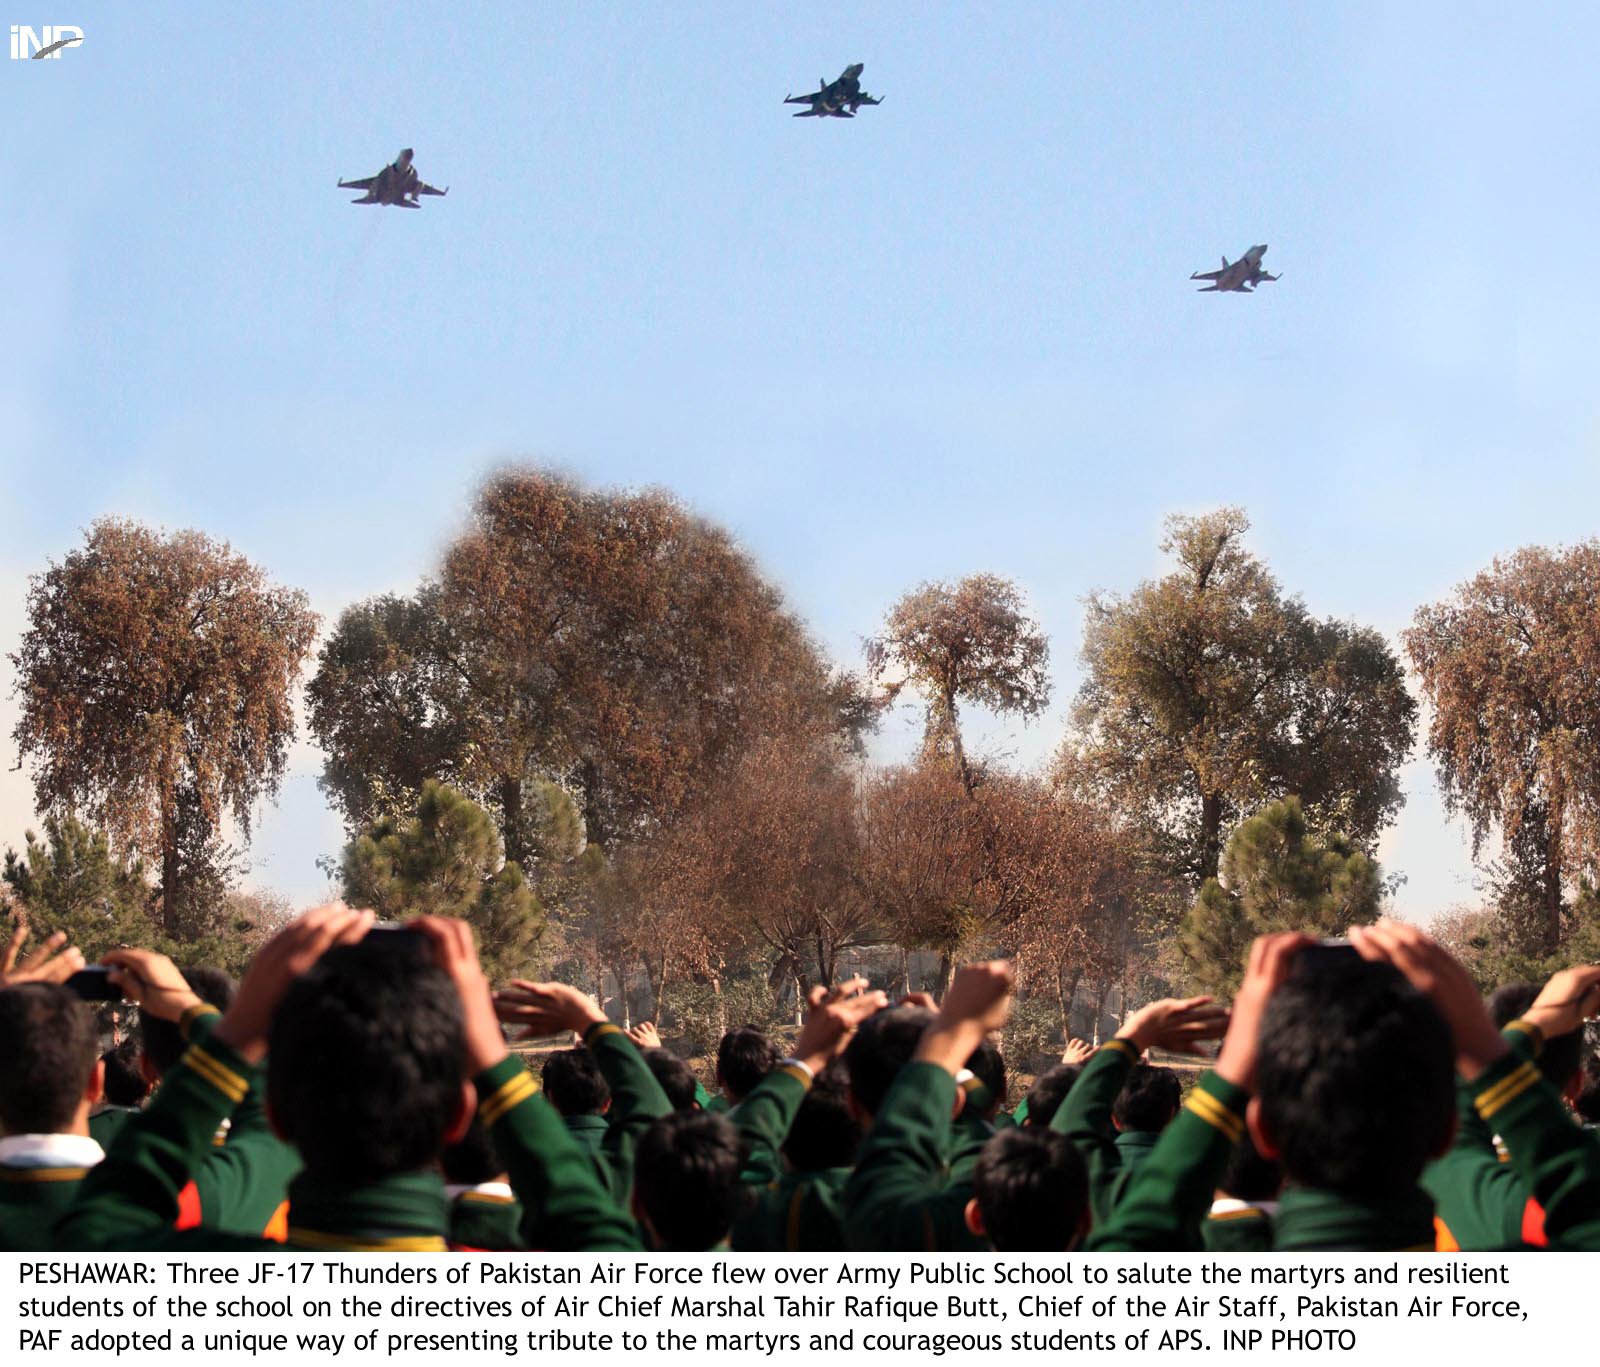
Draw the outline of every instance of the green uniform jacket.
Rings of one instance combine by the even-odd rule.
[[[1206,1252],[1214,1253],[1271,1251],[1273,1244],[1273,1216],[1257,1205],[1245,1205],[1228,1211],[1209,1213],[1201,1226],[1201,1244]]]
[[[109,1106],[90,1116],[88,1124],[89,1134],[104,1149],[108,1148],[117,1133],[128,1118],[138,1112],[138,1107]]]
[[[448,1196],[448,1239],[452,1248],[475,1251],[519,1251],[525,1249],[519,1232],[523,1213],[520,1203],[510,1196],[468,1189],[453,1196]]]
[[[598,1022],[587,1030],[582,1039],[611,1092],[611,1105],[604,1119],[606,1128],[589,1152],[602,1184],[620,1208],[626,1209],[632,1188],[634,1156],[640,1140],[656,1119],[671,1113],[673,1107],[635,1045],[621,1028],[609,1022]],[[532,1246],[539,1246],[538,1232],[525,1230]]]
[[[126,1124],[104,1161],[86,1175],[57,1227],[58,1247],[75,1250],[183,1248],[228,1251],[274,1251],[285,1245],[211,1229],[173,1230],[179,1193],[206,1155],[218,1124],[243,1100],[258,1070],[209,1034],[190,1046],[143,1112]],[[548,1248],[560,1250],[637,1250],[636,1229],[600,1186],[589,1163],[519,1060],[509,1056],[475,1078],[482,1122],[489,1131],[520,1201],[535,1212]],[[435,1172],[404,1174],[357,1186],[326,1182],[307,1171],[291,1185],[288,1248],[434,1252],[446,1248],[448,1213],[441,1181]]]
[[[798,1172],[787,1170],[780,1151],[812,1081],[802,1068],[786,1063],[771,1071],[729,1115],[746,1146],[747,1155],[742,1177],[751,1190],[751,1206],[734,1223],[730,1243],[738,1251],[803,1251],[830,1252],[845,1251],[844,1191],[850,1174],[849,1168]]]
[[[858,1251],[973,1251],[986,1246],[966,1228],[964,1212],[972,1193],[971,1179],[952,1179],[951,1115],[955,1105],[957,1086],[954,1077],[936,1064],[914,1061],[902,1068],[872,1122],[846,1189],[847,1233],[851,1248]],[[970,1160],[962,1164],[970,1172]]]
[[[1111,1118],[1114,1102],[1139,1058],[1139,1051],[1127,1040],[1115,1037],[1095,1052],[1051,1120],[1050,1128],[1067,1136],[1084,1160],[1088,1175],[1091,1212],[1096,1226],[1104,1222],[1125,1188],[1130,1172],[1153,1151],[1157,1136],[1131,1133],[1118,1135]]]
[[[88,1168],[22,1168],[0,1168],[0,1252],[47,1252],[61,1247],[54,1235],[54,1225],[73,1200]]]

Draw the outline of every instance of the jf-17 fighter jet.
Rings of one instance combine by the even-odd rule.
[[[857,109],[863,105],[879,105],[882,99],[870,96],[861,88],[860,79],[865,64],[856,63],[847,67],[839,78],[831,82],[819,78],[820,89],[812,94],[785,97],[785,103],[806,104],[811,106],[793,117],[826,117],[853,118]]]
[[[1213,272],[1192,274],[1191,280],[1204,280],[1214,282],[1198,292],[1252,292],[1256,284],[1278,280],[1280,276],[1269,274],[1262,269],[1262,258],[1268,249],[1266,244],[1252,246],[1237,260],[1230,264],[1224,255],[1221,269]]]
[[[441,190],[422,182],[413,164],[414,149],[404,148],[394,162],[375,175],[364,179],[338,182],[339,188],[366,191],[362,197],[350,202],[356,204],[373,204],[416,208],[420,207],[418,196],[423,194],[441,196],[446,194],[448,188]]]

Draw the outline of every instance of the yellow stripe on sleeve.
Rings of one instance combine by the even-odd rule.
[[[224,1065],[198,1045],[191,1045],[183,1057],[183,1062],[225,1096],[236,1104],[243,1101],[248,1091],[248,1081]]]
[[[487,1127],[491,1126],[513,1108],[536,1094],[538,1089],[532,1077],[524,1071],[506,1082],[480,1104],[479,1114],[483,1124]]]

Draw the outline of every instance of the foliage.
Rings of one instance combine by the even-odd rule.
[[[421,915],[461,917],[475,928],[486,973],[497,980],[525,972],[543,926],[544,911],[517,864],[505,860],[493,821],[481,807],[453,789],[428,780],[411,819],[380,821],[347,847],[341,865],[345,900],[375,910],[381,918],[395,920]]]
[[[1285,596],[1264,565],[1242,545],[1249,522],[1239,509],[1223,509],[1202,517],[1170,517],[1162,546],[1177,562],[1177,570],[1122,597],[1091,596],[1082,655],[1088,675],[1077,697],[1063,763],[1081,781],[1142,823],[1163,853],[1164,866],[1196,887],[1217,873],[1224,833],[1243,813],[1284,795],[1297,795],[1316,830],[1341,830],[1359,844],[1371,845],[1402,803],[1396,772],[1411,747],[1416,709],[1397,659],[1378,633],[1343,622],[1313,620],[1299,599]]]
[[[3,878],[19,908],[25,912],[37,941],[61,930],[92,961],[112,947],[145,944],[157,934],[152,915],[152,893],[141,864],[116,859],[106,836],[69,815],[45,818],[43,840],[32,831],[26,832],[23,852],[6,850]]]
[[[24,760],[32,760],[37,808],[46,813],[72,811],[105,828],[115,847],[137,850],[159,860],[162,925],[176,934],[184,877],[216,862],[212,848],[225,813],[248,838],[254,804],[278,790],[294,733],[293,689],[318,625],[303,593],[272,586],[262,571],[224,545],[194,531],[165,536],[133,522],[107,519],[92,525],[84,546],[29,580],[27,629],[13,657],[23,707],[13,735]]]
[[[771,1035],[787,1029],[790,1023],[778,1006],[763,976],[758,973],[745,972],[714,980],[687,981],[678,987],[673,997],[671,1027],[682,1050],[694,1056],[714,1055],[722,1035],[729,1029],[750,1024]]]
[[[907,684],[925,696],[927,711],[924,747],[926,757],[942,755],[954,760],[969,792],[976,783],[960,735],[959,705],[967,701],[1003,714],[1039,715],[1049,703],[1048,641],[1037,622],[1024,615],[1022,595],[1013,583],[992,574],[974,574],[954,584],[926,583],[902,598],[889,612],[882,635],[866,643],[870,676],[881,684],[892,671],[900,676],[885,686],[890,702]]]
[[[1310,832],[1299,799],[1291,797],[1268,806],[1240,826],[1229,840],[1219,879],[1207,880],[1182,928],[1181,943],[1197,989],[1229,997],[1241,980],[1248,943],[1259,934],[1293,929],[1323,937],[1341,936],[1352,924],[1371,923],[1380,913],[1384,889],[1378,864],[1339,835],[1318,838]]]
[[[1496,877],[1502,902],[1521,904],[1512,925],[1520,952],[1542,958],[1560,948],[1569,895],[1580,875],[1600,861],[1600,770],[1592,760],[1600,741],[1600,654],[1600,540],[1565,549],[1525,548],[1460,585],[1448,599],[1419,608],[1403,640],[1432,709],[1427,743],[1449,811],[1466,816],[1478,855],[1493,832],[1499,831],[1502,854]]]

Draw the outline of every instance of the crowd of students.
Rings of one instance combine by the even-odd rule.
[[[492,991],[465,923],[425,917],[398,928],[375,925],[372,914],[332,903],[295,919],[260,950],[241,980],[133,948],[105,955],[111,982],[137,1010],[136,1034],[103,1053],[93,1010],[67,985],[83,958],[56,938],[21,958],[22,926],[0,963],[0,1249],[426,1250],[1193,1251],[1600,1248],[1600,1145],[1582,1121],[1597,1099],[1582,1026],[1600,1010],[1600,966],[1581,966],[1483,1000],[1461,965],[1418,928],[1392,921],[1352,929],[1346,946],[1283,933],[1257,939],[1231,1009],[1203,997],[1149,1003],[1097,1050],[1075,1041],[1008,1114],[1006,1065],[995,1043],[1011,1009],[1012,970],[1003,960],[961,967],[940,1003],[921,993],[894,1003],[860,978],[814,991],[789,1051],[750,1026],[722,1038],[712,1095],[646,1026],[625,1030],[574,987],[518,980]],[[570,1033],[576,1044],[538,1057],[538,1077],[507,1043]],[[1221,1044],[1199,1077],[1150,1064],[1151,1051],[1201,1054]]]

